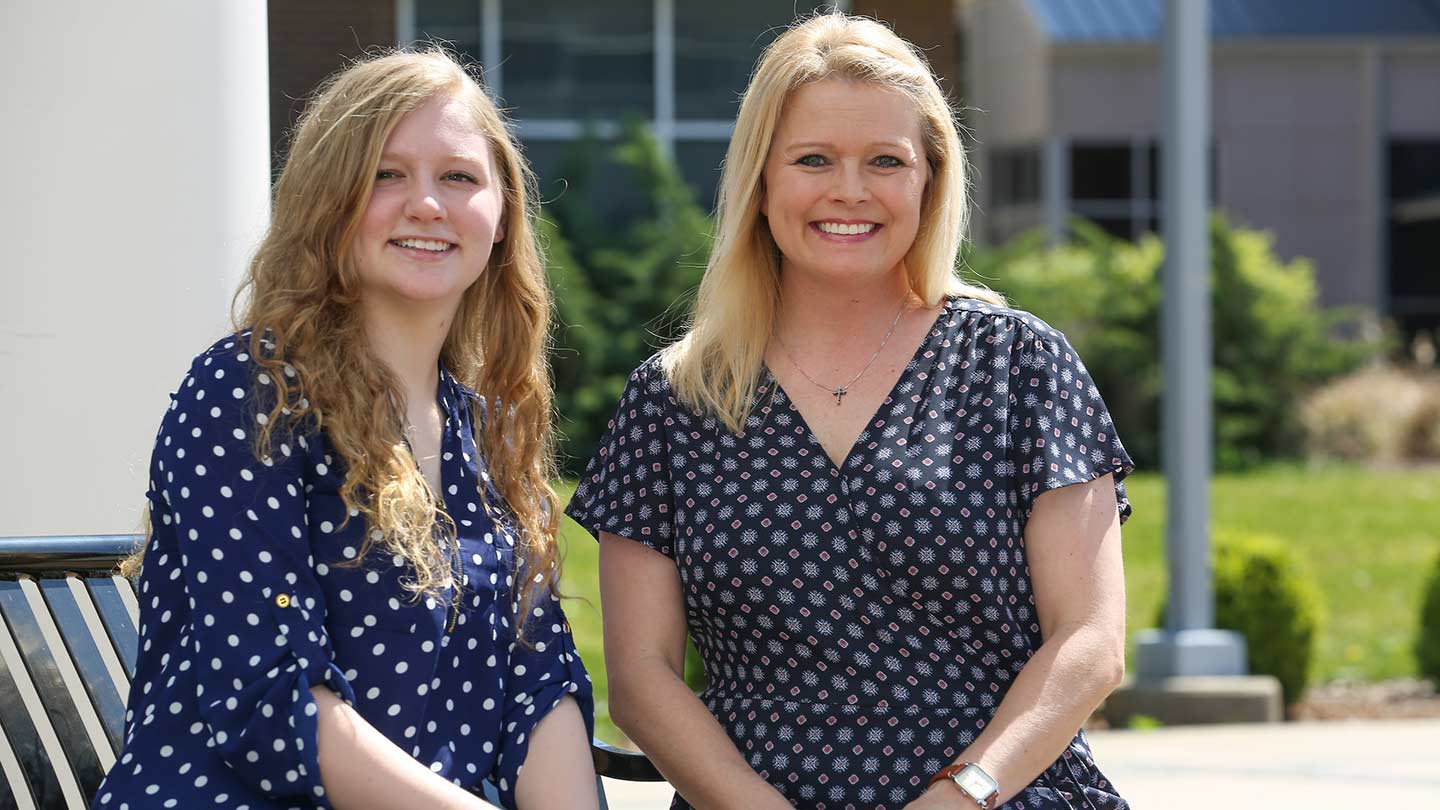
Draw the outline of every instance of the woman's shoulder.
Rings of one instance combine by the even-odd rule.
[[[1063,337],[1063,333],[1038,316],[1022,309],[995,304],[977,299],[951,295],[946,298],[945,304],[946,312],[963,317],[952,318],[952,328],[965,328],[977,333],[1000,335],[1008,334],[1028,337],[1027,332],[1041,339],[1055,339]]]
[[[287,363],[276,365],[259,363],[253,352],[272,353],[276,345],[266,337],[254,341],[252,332],[247,330],[223,336],[195,356],[186,375],[171,398],[177,406],[203,406],[210,411],[229,404],[260,405],[267,411],[269,403],[255,401],[266,391],[275,392],[270,375],[277,372],[294,380],[297,371]]]

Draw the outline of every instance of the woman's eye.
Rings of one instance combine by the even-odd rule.
[[[883,155],[875,158],[874,163],[882,168],[898,168],[906,165],[903,161],[893,156],[887,155]]]
[[[386,180],[398,177],[398,173],[392,170],[382,169],[376,172],[375,180]]]
[[[474,176],[464,172],[449,172],[445,177],[450,180],[457,180],[463,182],[475,182]]]
[[[795,161],[795,163],[807,167],[823,167],[827,162],[826,158],[818,154],[810,154],[802,157]]]

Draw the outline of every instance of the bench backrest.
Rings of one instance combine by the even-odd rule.
[[[0,810],[84,810],[121,748],[125,707],[136,664],[138,604],[130,582],[114,573],[117,563],[134,549],[137,535],[0,538],[0,720]],[[596,774],[629,781],[660,781],[664,780],[645,756],[596,741],[591,744]],[[486,798],[497,802],[492,787]]]

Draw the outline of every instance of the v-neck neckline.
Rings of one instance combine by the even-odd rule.
[[[808,442],[825,457],[833,473],[841,475],[854,456],[862,438],[873,428],[883,409],[894,400],[897,391],[907,378],[907,371],[921,358],[933,339],[939,334],[941,324],[951,313],[951,298],[947,295],[942,301],[939,311],[886,394],[878,403],[848,446],[845,456],[838,461],[827,450],[812,427],[810,422],[795,400],[790,396],[767,363],[762,364],[774,392],[783,396],[785,402],[799,421]]]

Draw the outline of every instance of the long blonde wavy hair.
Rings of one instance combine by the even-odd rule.
[[[288,159],[275,187],[272,222],[233,301],[232,318],[237,331],[251,330],[250,355],[273,383],[276,396],[253,446],[258,458],[267,455],[275,437],[304,423],[323,429],[345,462],[346,476],[339,495],[368,527],[359,560],[376,548],[403,556],[411,568],[405,584],[414,596],[432,596],[457,583],[446,539],[457,529],[440,496],[427,485],[403,436],[404,399],[397,379],[368,346],[359,305],[361,287],[351,245],[370,197],[384,144],[401,119],[436,95],[446,94],[466,105],[476,127],[487,140],[503,192],[505,233],[477,281],[465,292],[442,349],[441,360],[456,379],[486,397],[485,413],[476,413],[477,439],[503,504],[493,503],[480,480],[480,495],[487,508],[507,512],[517,527],[517,615],[524,618],[540,591],[555,592],[559,502],[549,483],[554,475],[551,378],[547,357],[551,301],[535,227],[534,178],[499,110],[474,78],[447,52],[434,48],[419,52],[394,52],[361,60],[326,80],[298,123]]]
[[[967,220],[967,165],[952,109],[923,58],[914,47],[876,20],[829,11],[798,21],[764,50],[745,92],[722,170],[713,247],[685,336],[662,351],[661,364],[678,398],[689,407],[716,415],[732,431],[739,432],[751,410],[765,351],[773,333],[780,302],[780,253],[760,212],[764,166],[788,97],[801,86],[833,78],[894,88],[910,96],[920,118],[930,178],[922,198],[920,228],[904,260],[911,292],[932,307],[949,293],[1002,305],[1005,299],[989,289],[961,281],[956,265]]]

